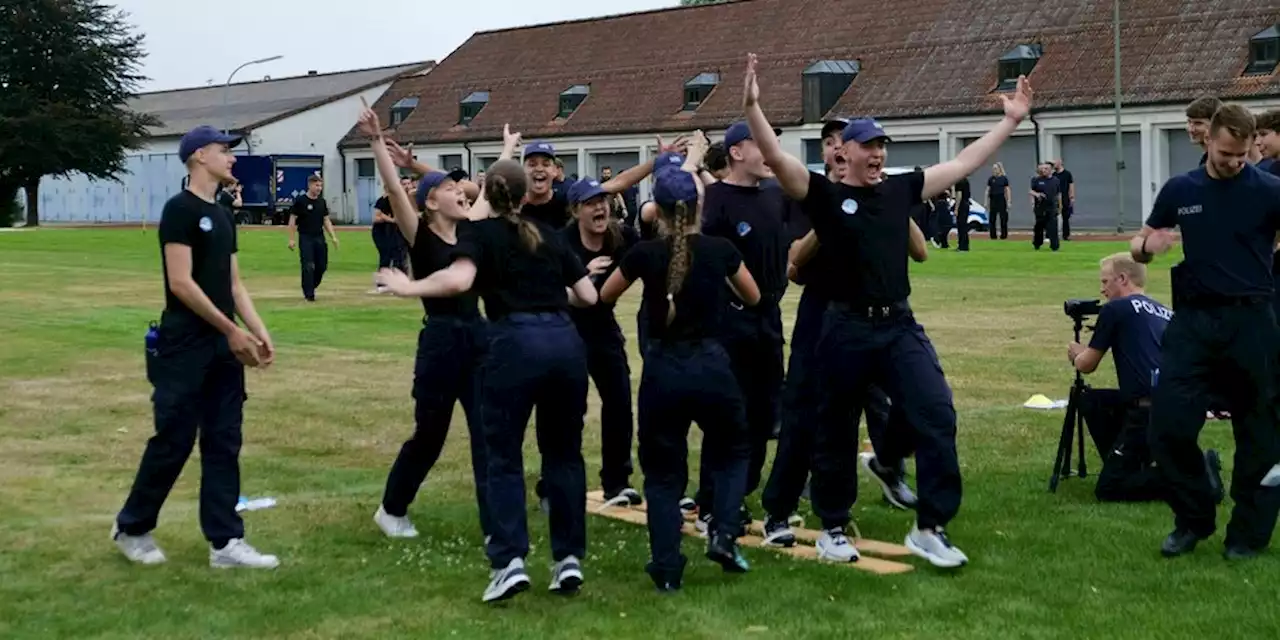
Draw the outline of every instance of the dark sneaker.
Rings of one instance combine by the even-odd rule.
[[[1172,558],[1189,553],[1194,550],[1200,540],[1204,538],[1187,529],[1177,528],[1164,541],[1161,548],[1161,554],[1165,557]]]
[[[623,488],[606,491],[604,495],[605,499],[605,504],[609,506],[639,506],[644,502],[640,493],[634,489],[629,487],[623,487]]]
[[[763,544],[767,546],[784,547],[789,548],[795,545],[796,541],[795,535],[787,521],[775,520],[772,516],[768,516],[765,521],[764,526],[764,534]]]
[[[904,480],[905,472],[900,468],[895,469],[884,466],[879,463],[874,453],[865,452],[858,455],[862,466],[880,485],[886,501],[900,509],[914,509],[918,499]]]
[[[749,569],[749,565],[743,556],[733,536],[724,534],[716,534],[710,541],[706,555],[710,559],[721,565],[725,572],[736,573],[746,573]]]

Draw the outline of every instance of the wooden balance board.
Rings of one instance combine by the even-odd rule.
[[[857,539],[854,544],[862,554],[858,562],[842,563],[822,562],[835,566],[843,566],[882,575],[905,573],[913,570],[915,566],[873,556],[903,557],[913,555],[905,546],[875,540]],[[763,521],[755,520],[750,527],[751,535],[740,537],[738,543],[746,547],[760,548],[793,557],[817,561],[817,552],[813,545],[820,536],[822,532],[805,529],[793,528],[798,543],[791,548],[763,545]],[[639,525],[647,525],[646,503],[638,506],[606,506],[602,490],[587,493],[587,512]],[[684,513],[686,519],[681,532],[692,537],[702,537],[693,524],[694,514]]]

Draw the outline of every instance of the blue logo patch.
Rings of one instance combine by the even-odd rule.
[[[209,217],[205,216],[199,220],[198,225],[201,230],[205,232],[210,232],[213,227],[213,222]]]
[[[842,209],[846,214],[851,215],[855,214],[858,210],[858,204],[856,200],[850,199],[845,199],[842,204]]]
[[[749,223],[744,221],[737,224],[737,231],[740,237],[746,236],[752,229]]]

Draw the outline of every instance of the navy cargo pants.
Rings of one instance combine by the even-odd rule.
[[[487,509],[487,459],[478,408],[480,376],[487,345],[486,324],[482,317],[433,316],[428,318],[419,334],[414,373],[415,427],[412,437],[403,444],[388,476],[382,504],[388,514],[403,518],[429,472],[438,460],[446,440],[456,402],[461,404],[467,421],[476,494],[482,533],[488,535],[491,530]]]
[[[327,269],[328,263],[328,256],[327,245],[323,235],[313,235],[299,233],[297,237],[298,248],[301,264],[301,285],[304,296],[307,300],[313,300],[315,296],[315,291],[320,285]]]
[[[1269,545],[1280,509],[1280,488],[1260,486],[1263,478],[1280,459],[1280,435],[1275,424],[1276,377],[1280,372],[1277,360],[1277,331],[1269,297],[1250,299],[1198,300],[1176,305],[1176,312],[1164,335],[1158,383],[1153,393],[1149,435],[1152,455],[1169,488],[1168,501],[1175,515],[1175,526],[1206,537],[1216,530],[1216,506],[1198,443],[1211,393],[1221,393],[1231,414],[1236,449],[1230,491],[1234,504],[1225,544],[1260,550]]]
[[[688,430],[695,421],[703,432],[702,469],[715,503],[710,507],[716,532],[742,535],[738,511],[745,494],[747,467],[751,452],[742,394],[723,346],[715,340],[678,343],[654,342],[647,346],[638,399],[639,427],[639,459],[644,478],[652,561],[647,569],[657,582],[677,581],[687,560],[680,551],[683,518],[678,504],[688,481]]]
[[[856,459],[858,439],[856,425],[850,426],[848,417],[871,384],[883,387],[895,407],[902,407],[909,429],[889,429],[876,454],[884,460],[899,460],[915,450],[918,486],[917,525],[922,529],[944,526],[957,514],[961,500],[961,479],[956,450],[956,420],[951,391],[946,382],[940,362],[923,328],[916,322],[906,301],[883,306],[859,307],[833,302],[825,314],[822,335],[818,342],[819,372],[823,382],[813,460],[811,500],[815,514],[822,520],[824,529],[848,524],[849,512],[857,497]]]
[[[482,385],[481,416],[488,458],[488,502],[491,531],[487,551],[493,568],[505,568],[513,558],[526,558],[529,548],[523,461],[524,433],[533,409],[537,409],[535,428],[547,498],[550,504],[550,533],[553,558],[558,561],[572,555],[583,561],[586,549],[586,491],[582,444],[588,379],[584,344],[568,315],[562,312],[514,313],[492,323]]]
[[[204,536],[217,547],[244,536],[243,522],[235,509],[240,493],[239,455],[242,442],[243,405],[246,399],[244,368],[231,352],[225,337],[202,329],[184,331],[162,326],[153,352],[146,356],[147,376],[153,387],[155,433],[148,441],[129,495],[116,520],[120,531],[131,536],[143,535],[156,527],[160,510],[198,440],[201,454],[201,476],[199,519]]]
[[[615,322],[613,331],[584,334],[588,375],[594,384],[601,401],[601,464],[600,479],[606,494],[629,487],[629,479],[633,471],[631,455],[634,431],[634,417],[632,409],[631,374],[625,348],[625,339]]]

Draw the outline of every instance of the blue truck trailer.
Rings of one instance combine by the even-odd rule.
[[[232,173],[242,185],[242,205],[238,223],[286,225],[289,211],[295,197],[306,192],[308,178],[312,175],[323,176],[324,157],[320,155],[237,155]]]

